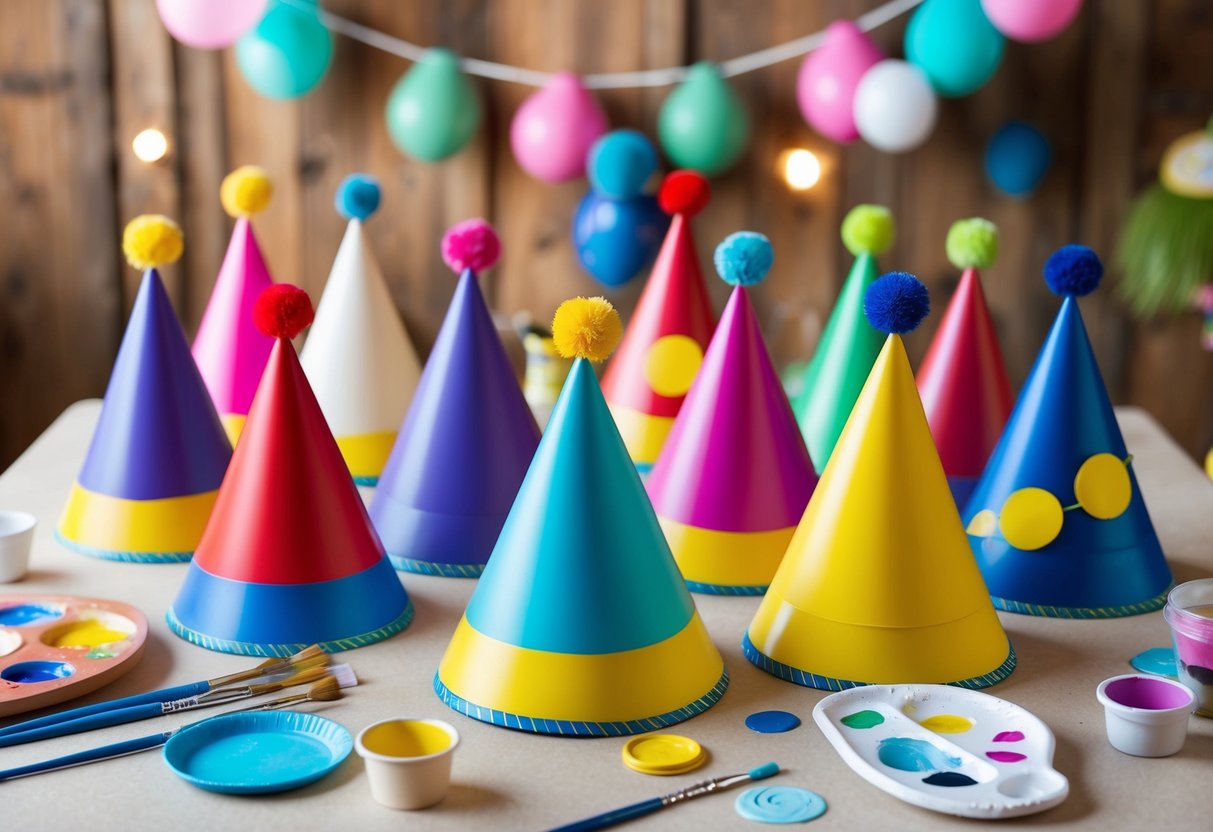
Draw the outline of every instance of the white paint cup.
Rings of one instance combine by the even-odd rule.
[[[19,511],[0,511],[0,583],[17,582],[27,574],[33,535],[37,520],[34,515]]]
[[[460,740],[457,730],[446,722],[435,719],[405,717],[381,721],[365,728],[358,735],[355,742],[356,752],[363,758],[373,798],[382,805],[395,809],[422,809],[441,801],[449,789],[453,754]]]
[[[1096,690],[1097,699],[1104,706],[1108,739],[1117,750],[1130,755],[1144,757],[1163,757],[1173,755],[1182,749],[1187,735],[1189,716],[1195,708],[1195,696],[1187,687],[1176,681],[1153,675],[1127,674],[1104,680]]]

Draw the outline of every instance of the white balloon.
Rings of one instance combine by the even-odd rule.
[[[856,89],[853,107],[854,120],[861,137],[876,149],[892,153],[908,151],[922,144],[932,132],[936,121],[938,108],[937,98],[925,74],[915,66],[903,60],[889,59],[873,65],[862,77]]]

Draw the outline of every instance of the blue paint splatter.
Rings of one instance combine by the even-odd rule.
[[[36,604],[23,604],[0,608],[0,625],[15,627],[20,627],[55,619],[61,617],[63,613],[62,608]]]
[[[801,724],[801,720],[796,715],[789,712],[777,710],[769,710],[753,713],[746,717],[745,722],[746,727],[753,731],[760,733],[780,733],[792,730]]]
[[[921,739],[901,737],[894,737],[881,740],[878,749],[878,756],[881,763],[891,768],[903,771],[928,771],[959,767],[962,762],[960,758],[949,756],[930,743]]]
[[[944,787],[958,787],[976,785],[977,781],[967,775],[957,772],[937,772],[923,779],[926,784]]]
[[[1141,672],[1155,675],[1173,677],[1177,676],[1177,668],[1174,653],[1171,648],[1151,648],[1136,655],[1130,659],[1131,666]]]

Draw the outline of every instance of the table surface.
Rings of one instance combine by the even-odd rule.
[[[758,670],[743,658],[738,641],[759,599],[695,596],[696,603],[732,674],[724,699],[707,712],[672,729],[699,740],[712,755],[709,764],[695,773],[662,779],[632,772],[620,764],[621,738],[581,739],[535,736],[478,723],[443,707],[430,688],[434,670],[474,586],[473,581],[405,574],[403,580],[416,606],[416,619],[405,632],[387,641],[343,654],[362,681],[344,700],[312,707],[355,732],[380,719],[407,715],[443,718],[461,731],[451,792],[443,802],[425,811],[397,813],[372,802],[360,759],[353,755],[329,778],[298,791],[263,797],[235,797],[205,793],[171,775],[158,751],[0,784],[0,818],[5,829],[144,828],[272,830],[351,829],[540,829],[670,791],[706,777],[741,772],[772,759],[786,771],[770,782],[809,788],[825,796],[830,808],[813,828],[917,830],[973,827],[973,823],[912,807],[872,787],[846,766],[813,724],[810,711],[825,693],[788,684]],[[1151,823],[1170,830],[1209,829],[1213,813],[1213,720],[1193,716],[1184,751],[1167,759],[1139,759],[1120,754],[1107,743],[1094,689],[1103,678],[1130,671],[1127,659],[1146,648],[1169,644],[1168,628],[1159,613],[1102,621],[1057,620],[999,613],[1020,659],[1017,671],[991,692],[1025,707],[1049,724],[1057,736],[1055,767],[1069,778],[1072,792],[1062,805],[1040,815],[999,822],[1005,826],[1040,824],[1059,828],[1140,829]],[[73,406],[0,478],[0,508],[28,510],[39,518],[29,576],[19,583],[0,586],[0,598],[17,594],[77,594],[128,601],[146,612],[150,633],[144,657],[132,673],[74,705],[225,674],[257,663],[195,647],[169,633],[163,617],[185,574],[186,564],[140,565],[107,562],[69,553],[53,540],[53,528],[91,436],[101,403],[89,400]],[[1122,408],[1118,413],[1143,492],[1178,582],[1213,575],[1213,485],[1144,412]],[[198,717],[176,716],[2,750],[0,767],[14,766],[165,729]],[[759,829],[734,813],[732,795],[705,797],[629,824],[629,829]],[[746,715],[769,707],[791,711],[805,724],[782,735],[756,735],[743,726]]]

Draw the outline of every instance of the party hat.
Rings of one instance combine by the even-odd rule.
[[[1056,320],[1027,378],[1001,438],[963,513],[973,551],[997,608],[1019,613],[1072,618],[1099,618],[1137,614],[1162,607],[1172,578],[1145,505],[1082,320],[1077,298],[1096,289],[1102,276],[1102,265],[1093,250],[1071,244],[1056,251],[1045,264],[1044,277],[1051,290],[1063,298]]]
[[[469,220],[450,229],[442,240],[443,259],[459,277],[455,293],[371,503],[370,516],[395,567],[402,570],[454,577],[479,576],[491,552],[539,441],[539,432],[499,338],[478,283],[477,274],[492,266],[501,251],[497,235],[484,220]]]
[[[413,606],[387,559],[290,341],[313,319],[312,306],[305,292],[286,283],[267,287],[251,309],[256,327],[275,342],[209,524],[176,598],[166,616],[170,629],[185,640],[212,650],[250,655],[284,656],[316,643],[329,652],[360,647],[386,638],[404,629],[413,617]]]
[[[876,257],[892,246],[895,233],[894,221],[888,209],[881,206],[859,204],[847,214],[841,228],[843,242],[855,259],[811,361],[805,370],[799,392],[791,403],[818,474],[824,470],[884,341],[882,334],[870,326],[863,313],[864,293],[878,275]]]
[[[74,551],[106,559],[136,562],[169,562],[189,559],[201,537],[231,456],[231,448],[199,374],[156,267],[179,259],[184,247],[180,228],[166,216],[144,215],[132,220],[124,230],[123,249],[130,264],[145,270],[107,388],[102,411],[86,458],[55,531],[60,542]]]
[[[983,219],[973,218],[955,222],[947,235],[946,248],[950,261],[964,272],[935,335],[917,377],[918,387],[939,455],[958,507],[964,507],[1001,434],[1014,402],[996,334],[983,294],[978,269],[988,268],[997,256],[998,234],[995,225]]]
[[[707,179],[694,171],[675,171],[666,176],[658,192],[659,205],[674,217],[616,356],[608,366],[602,382],[602,389],[629,453],[639,470],[646,473],[657,459],[701,363],[714,326],[714,315],[700,268],[689,221],[707,205],[710,195]]]
[[[782,562],[741,643],[747,659],[765,671],[801,685],[836,690],[863,684],[948,683],[973,688],[987,687],[1007,677],[1014,669],[1015,657],[974,562],[916,390],[912,372],[900,334],[913,330],[929,311],[927,291],[911,274],[893,273],[877,279],[865,293],[865,312],[874,328],[889,333]]]
[[[387,459],[421,373],[421,366],[377,263],[364,237],[364,223],[380,205],[380,186],[370,177],[357,174],[345,178],[337,192],[336,209],[349,221],[299,360],[354,478],[359,485],[375,485]]]
[[[582,736],[618,735],[645,732],[693,717],[718,701],[728,683],[727,674],[678,571],[638,475],[612,419],[590,362],[603,360],[619,341],[623,327],[611,304],[600,298],[579,298],[562,304],[552,324],[557,347],[563,356],[576,358],[501,535],[443,658],[433,683],[438,696],[449,706],[475,719],[525,731]]]
[[[249,219],[265,208],[272,193],[272,185],[265,171],[255,166],[244,166],[229,174],[221,183],[220,196],[225,211],[236,220],[228,247],[193,343],[193,355],[230,439],[234,445],[238,439],[274,341],[257,330],[252,323],[251,309],[261,292],[272,283]]]
[[[716,594],[761,595],[774,574],[808,502],[817,478],[794,417],[769,356],[745,287],[761,282],[773,262],[768,238],[750,231],[732,234],[716,249],[715,262],[721,277],[734,288],[699,371],[646,487],[677,564],[692,591]]]

